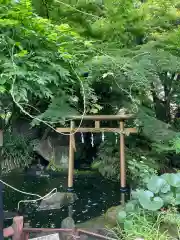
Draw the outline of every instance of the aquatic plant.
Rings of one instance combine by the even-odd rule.
[[[158,219],[160,214],[161,218],[161,221],[165,221],[165,219],[169,221],[172,220],[172,213],[171,216],[168,210],[173,207],[178,207],[180,204],[180,172],[175,174],[164,174],[160,176],[152,176],[149,180],[147,184],[146,189],[138,189],[132,192],[132,197],[130,201],[125,205],[123,210],[118,211],[117,216],[117,220],[119,224],[123,225],[123,229],[129,229],[134,226],[134,218],[140,215],[142,219],[142,214],[149,215],[154,221]],[[175,222],[179,227],[180,223],[180,215],[176,213],[173,217]],[[166,214],[162,216],[161,210]],[[167,215],[169,218],[168,220]]]
[[[112,230],[114,234],[119,238],[117,239],[122,239],[127,240],[125,239],[132,240],[136,239],[149,240],[166,240],[171,239],[167,231],[168,230],[161,230],[161,226],[162,220],[160,216],[156,217],[149,213],[144,211],[140,211],[142,212],[135,213],[131,213],[130,217],[129,215],[129,220],[127,220],[123,227],[119,224],[113,229]]]

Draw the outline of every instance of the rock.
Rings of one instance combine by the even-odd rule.
[[[40,177],[49,177],[49,174],[44,172],[44,166],[43,166],[39,164],[37,165],[33,165],[29,167],[25,168],[25,172],[27,176]]]
[[[61,223],[61,228],[70,229],[76,228],[75,227],[75,223],[73,219],[74,218],[68,217],[64,219],[63,219]]]
[[[59,209],[63,207],[63,206],[67,206],[75,202],[78,198],[76,194],[74,193],[60,192],[55,193],[52,197],[45,199],[42,200],[40,204],[40,205],[37,210],[40,211],[46,210]]]
[[[61,228],[66,229],[74,229],[75,227],[75,223],[73,219],[74,218],[68,217],[64,219],[63,219],[61,223]],[[61,232],[60,235],[60,239],[65,240],[72,239],[71,234],[69,233]]]
[[[41,132],[41,130],[40,129],[36,127],[32,127],[30,121],[25,119],[17,119],[17,121],[13,121],[12,132],[14,135],[18,135],[29,139],[30,140],[32,140],[36,139],[40,136]]]
[[[84,229],[91,232],[106,236],[110,237],[115,238],[113,235],[112,231],[107,230],[110,229],[111,229],[115,226],[113,225],[108,223],[106,220],[104,215],[102,215],[102,216],[94,218],[83,223],[78,224],[77,223],[76,228]],[[95,239],[94,237],[90,236],[89,236],[82,234],[81,237],[81,239],[86,240]]]
[[[112,225],[116,225],[117,223],[117,214],[119,210],[123,210],[123,206],[121,205],[113,207],[112,207],[109,209],[107,211],[105,215],[105,217],[106,221],[112,224]]]
[[[47,139],[41,140],[39,142],[35,147],[34,145],[34,151],[44,158],[45,160],[50,162],[51,161],[53,160],[55,165],[58,167],[60,167],[62,169],[68,169],[68,163],[69,147],[67,146],[62,146],[62,140],[60,140],[57,138],[48,137]]]

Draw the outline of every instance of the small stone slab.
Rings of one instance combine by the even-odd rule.
[[[54,233],[56,234],[52,234],[39,237],[30,239],[28,240],[60,240],[59,235],[58,233]]]

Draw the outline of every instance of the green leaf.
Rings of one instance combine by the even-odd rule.
[[[180,187],[180,175],[176,174],[163,174],[161,177],[167,181],[169,185],[173,186],[174,187]]]
[[[131,195],[132,199],[136,200],[137,198],[138,200],[138,194],[139,190],[135,190],[137,191],[131,191]]]
[[[163,205],[163,200],[159,197],[154,197],[154,194],[153,193],[149,191],[145,191],[141,190],[140,192],[139,190],[139,201],[141,205],[143,208],[148,210],[155,211],[159,210]]]
[[[166,181],[166,180],[161,178],[157,176],[153,176],[149,181],[147,185],[148,189],[154,193],[160,193],[158,192],[167,193],[169,190],[170,192],[170,186]]]
[[[117,215],[117,219],[119,223],[124,223],[125,219],[126,219],[127,215],[125,211],[119,211]]]
[[[167,192],[169,193],[160,194],[161,199],[162,198],[165,205],[172,204],[174,201],[174,197],[173,192]]]
[[[133,226],[133,221],[129,220],[125,220],[124,225],[124,229],[127,230],[131,230]]]
[[[175,205],[180,205],[180,193],[176,193],[175,201]]]
[[[4,93],[6,90],[4,86],[0,86],[0,93]]]
[[[135,210],[136,204],[137,206],[137,201],[135,200],[131,200],[133,201],[129,201],[126,205],[125,208],[126,212],[134,212]]]

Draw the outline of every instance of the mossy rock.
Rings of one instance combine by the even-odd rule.
[[[114,226],[118,225],[117,224],[117,215],[118,211],[122,210],[125,208],[121,205],[117,206],[114,206],[107,210],[107,212],[105,214],[105,221],[109,223]]]
[[[83,223],[77,224],[76,227],[90,229],[97,229],[106,228],[106,229],[115,227],[117,224],[116,215],[117,217],[117,213],[120,209],[121,211],[123,207],[121,205],[119,206],[114,206],[107,210],[107,212],[103,215],[100,216],[87,221]]]

